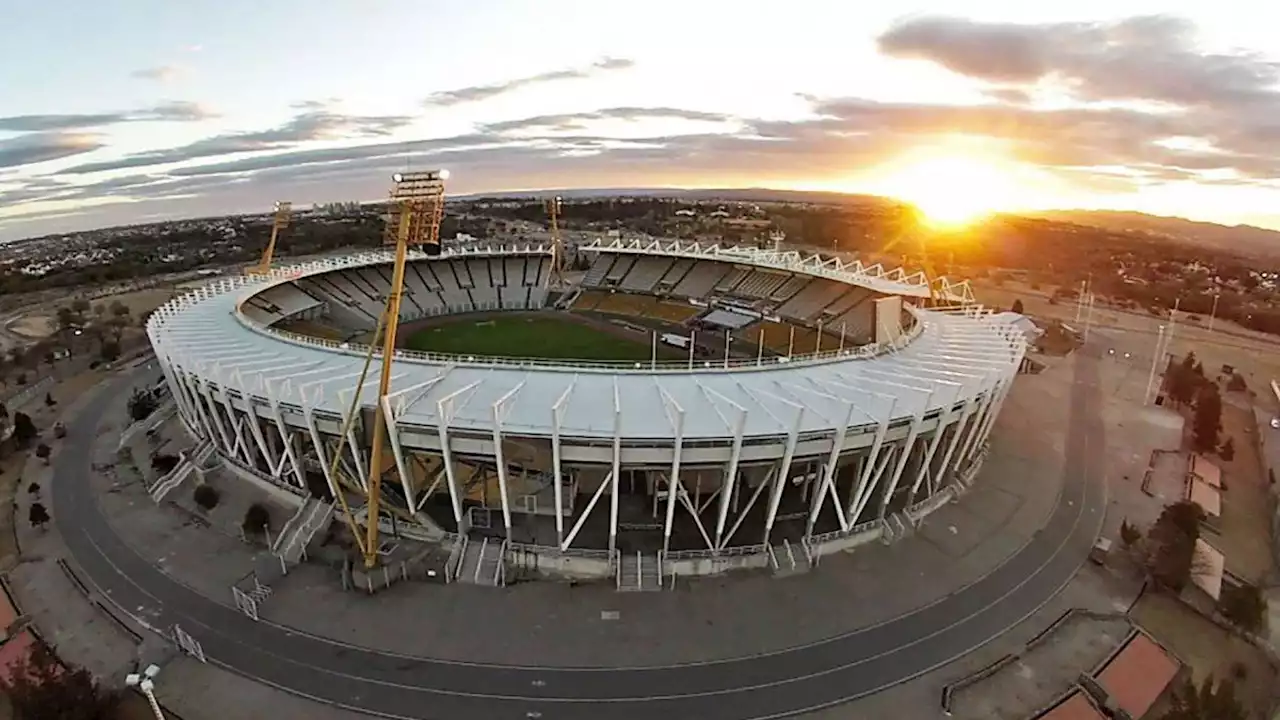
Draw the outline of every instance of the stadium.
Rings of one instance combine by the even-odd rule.
[[[1027,347],[1012,317],[973,305],[967,286],[798,252],[649,240],[594,241],[574,248],[577,271],[557,278],[551,245],[460,244],[432,256],[413,250],[406,268],[391,392],[379,402],[376,371],[363,378],[366,353],[392,284],[389,252],[369,252],[276,269],[266,275],[224,278],[162,306],[149,320],[148,332],[186,429],[237,473],[328,514],[340,493],[362,522],[374,412],[384,412],[393,464],[382,485],[382,534],[433,544],[447,554],[447,575],[500,585],[511,567],[558,575],[612,577],[627,590],[660,587],[668,576],[710,574],[738,567],[768,567],[779,573],[807,569],[825,554],[900,535],[967,488],[980,464],[995,419]]]

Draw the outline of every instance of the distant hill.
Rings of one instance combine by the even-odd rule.
[[[1157,216],[1134,212],[1112,211],[1061,210],[1026,213],[1028,216],[1097,227],[1114,231],[1143,231],[1230,252],[1274,256],[1280,256],[1280,232],[1247,225],[1228,226],[1173,217]]]

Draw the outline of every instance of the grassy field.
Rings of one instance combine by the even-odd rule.
[[[492,316],[481,319],[461,319],[419,330],[410,335],[403,345],[409,349],[453,354],[604,361],[649,361],[651,352],[650,343],[634,339],[569,318],[521,315],[507,317]],[[659,359],[670,357],[665,348],[659,348]]]

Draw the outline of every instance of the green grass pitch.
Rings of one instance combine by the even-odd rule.
[[[631,340],[591,326],[568,319],[525,315],[512,317],[490,317],[479,321],[463,319],[419,330],[408,338],[405,347],[413,350],[464,355],[605,361],[650,361],[651,349],[648,341]],[[666,347],[659,347],[659,359],[671,357]]]

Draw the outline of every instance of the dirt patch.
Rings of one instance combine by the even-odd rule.
[[[1131,614],[1132,619],[1177,656],[1191,669],[1194,682],[1198,685],[1203,679],[1210,676],[1234,678],[1237,685],[1237,695],[1252,717],[1264,718],[1271,708],[1276,673],[1261,650],[1199,615],[1169,596],[1150,591],[1138,601]]]
[[[1223,470],[1221,533],[1212,540],[1226,558],[1226,567],[1230,572],[1252,583],[1261,584],[1273,576],[1274,562],[1271,551],[1271,529],[1269,487],[1261,472],[1262,464],[1258,454],[1257,431],[1254,415],[1251,411],[1227,401],[1222,410],[1222,439],[1232,438],[1234,457],[1228,461],[1216,456],[1209,459]]]
[[[54,319],[46,315],[28,315],[16,319],[8,325],[8,330],[17,335],[31,339],[40,339],[48,337],[54,333]]]

